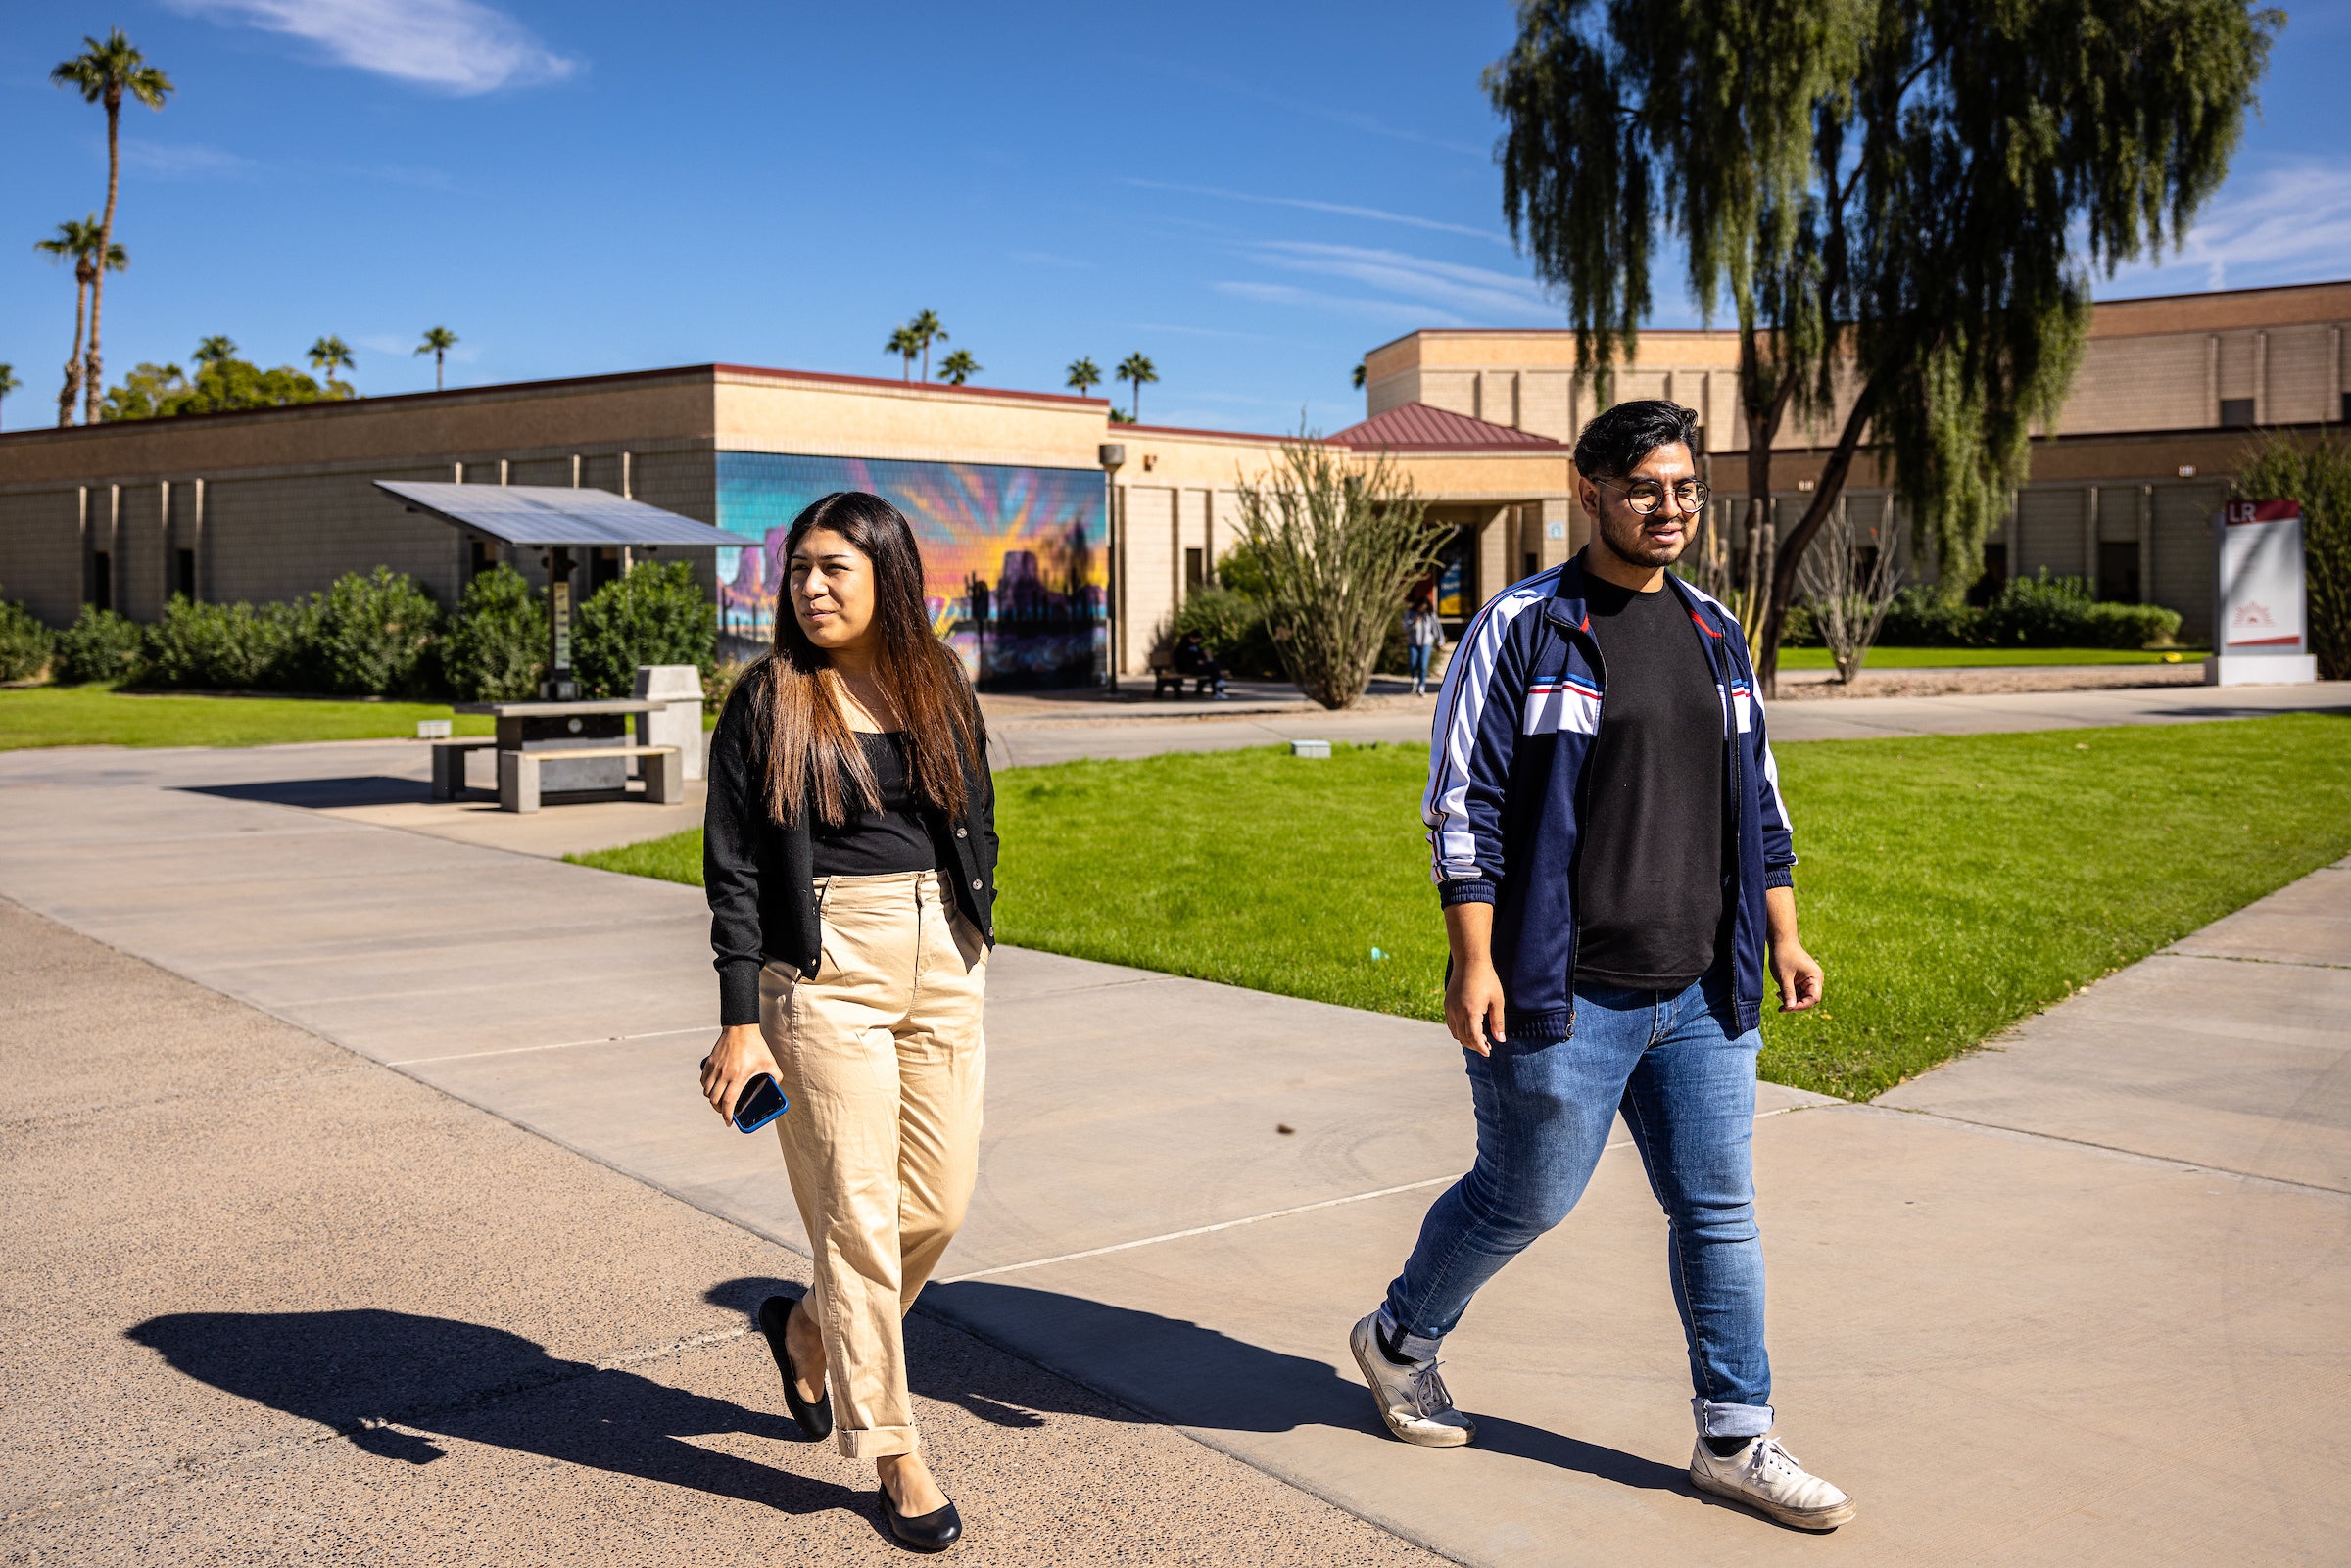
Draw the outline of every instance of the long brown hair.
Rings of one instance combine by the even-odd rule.
[[[768,725],[768,790],[770,815],[779,823],[798,822],[805,802],[828,827],[843,824],[851,810],[879,811],[882,801],[875,777],[841,711],[839,678],[829,653],[808,640],[791,601],[789,559],[807,534],[822,528],[840,534],[872,562],[875,585],[874,628],[880,636],[875,676],[896,704],[908,742],[914,790],[953,821],[966,807],[966,770],[984,766],[984,727],[958,657],[934,635],[925,605],[921,556],[909,522],[890,502],[870,493],[846,491],[826,495],[798,513],[782,544],[773,648],[762,692]]]

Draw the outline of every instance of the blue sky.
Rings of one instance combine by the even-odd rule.
[[[109,285],[105,346],[111,380],[140,359],[186,361],[198,337],[222,331],[262,362],[293,361],[322,332],[355,345],[362,392],[429,389],[432,362],[408,352],[428,325],[457,332],[450,382],[464,385],[720,359],[880,376],[898,371],[880,349],[892,324],[929,306],[985,367],[981,383],[1059,391],[1070,359],[1149,354],[1163,378],[1142,393],[1146,420],[1239,429],[1334,428],[1361,415],[1347,373],[1367,348],[1417,326],[1558,324],[1504,230],[1480,69],[1508,46],[1513,13],[1504,0],[1429,4],[1101,6],[621,4],[579,0],[123,0],[110,7],[16,0],[1,39],[0,355],[27,385],[6,407],[9,426],[47,421],[71,336],[72,286],[30,244],[104,200],[103,116],[45,80],[82,35],[119,23],[180,88],[164,114],[125,110],[125,180],[117,232],[133,265]],[[2351,0],[2295,9],[2234,174],[2182,254],[2102,285],[2107,297],[2351,276],[2351,139],[2342,134],[2340,80],[2351,64]],[[1665,289],[1656,324],[1694,324],[1697,312]]]

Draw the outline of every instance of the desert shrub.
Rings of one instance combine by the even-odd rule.
[[[1207,646],[1231,675],[1256,679],[1279,679],[1282,672],[1264,603],[1225,587],[1206,587],[1193,591],[1164,629],[1167,641],[1197,630]]]
[[[138,673],[142,653],[143,628],[120,614],[85,604],[73,624],[57,638],[53,667],[54,678],[65,684],[115,683],[130,680]]]
[[[581,605],[574,619],[572,645],[574,675],[587,696],[629,696],[637,666],[693,664],[707,677],[715,667],[716,608],[685,562],[641,566],[606,584]]]
[[[1981,612],[1963,603],[1947,602],[1932,585],[1912,585],[1897,593],[1878,636],[1881,646],[1962,646],[1974,644]]]
[[[2254,445],[2234,484],[2239,499],[2290,499],[2302,501],[2307,592],[2307,635],[2324,680],[2351,679],[2351,442],[2325,436],[2312,439],[2273,432]]]
[[[314,675],[325,689],[339,693],[387,696],[424,694],[435,685],[439,670],[436,643],[442,613],[413,578],[379,565],[370,575],[345,574],[313,599],[316,621]]]
[[[537,695],[544,675],[548,637],[546,595],[535,592],[520,573],[503,561],[468,582],[443,642],[442,670],[449,687],[460,699],[484,701],[527,700]]]
[[[18,602],[0,599],[0,682],[21,682],[36,679],[50,663],[55,647],[56,636]]]
[[[146,629],[140,683],[163,687],[232,690],[300,689],[311,652],[307,638],[314,619],[297,605],[202,604],[174,594],[162,621]]]

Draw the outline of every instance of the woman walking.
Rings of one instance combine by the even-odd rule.
[[[918,1452],[900,1322],[961,1224],[975,1180],[984,1072],[982,1011],[997,849],[983,721],[959,661],[931,632],[918,548],[906,518],[879,496],[847,491],[820,499],[797,516],[783,545],[788,576],[771,651],[737,684],[712,737],[704,868],[722,1002],[722,1032],[703,1065],[702,1091],[723,1117],[755,1075],[772,1071],[792,1104],[776,1123],[791,1186],[813,1251],[814,1282],[799,1303],[769,1297],[758,1316],[782,1371],[788,1408],[811,1439],[835,1434],[843,1454],[877,1460],[882,1515],[902,1544],[941,1551],[961,1536],[961,1519]]]
[[[1432,659],[1444,644],[1442,622],[1430,596],[1415,596],[1408,604],[1404,616],[1404,633],[1414,696],[1424,695]]]

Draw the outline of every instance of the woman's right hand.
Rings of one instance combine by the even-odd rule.
[[[776,1075],[781,1082],[781,1072],[759,1026],[746,1024],[724,1027],[701,1065],[701,1090],[722,1120],[730,1117],[738,1096],[745,1083],[762,1072]]]

